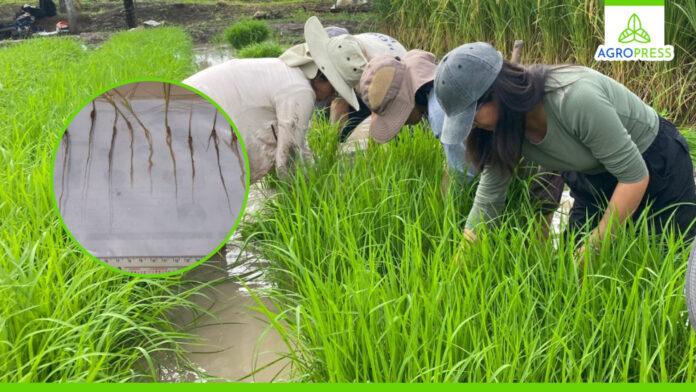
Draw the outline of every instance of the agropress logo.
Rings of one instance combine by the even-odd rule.
[[[664,45],[664,0],[605,0],[605,44],[598,47],[594,59],[601,61],[671,61],[674,56],[674,48],[670,45]]]
[[[639,18],[635,13],[630,18],[628,22],[628,27],[623,31],[618,39],[620,43],[627,44],[634,42],[646,44],[651,42],[650,37],[647,31],[642,28],[641,22]]]

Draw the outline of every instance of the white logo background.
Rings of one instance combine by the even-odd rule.
[[[644,45],[651,46],[651,47],[664,45],[664,6],[605,6],[605,46],[623,46],[625,45],[633,47]],[[629,19],[635,13],[640,19],[642,24],[642,28],[646,30],[650,36],[651,42],[648,44],[642,44],[635,41],[628,44],[621,44],[618,39],[623,30],[627,28]]]

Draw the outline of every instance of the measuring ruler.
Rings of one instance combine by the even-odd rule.
[[[689,312],[690,322],[693,329],[696,333],[696,240],[694,240],[690,254],[687,269],[685,289],[687,308]]]
[[[178,270],[189,266],[203,259],[205,255],[200,256],[137,256],[115,257],[103,257],[98,258],[109,265],[124,271],[141,274],[149,274],[147,275],[166,273]]]

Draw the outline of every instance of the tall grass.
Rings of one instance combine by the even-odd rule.
[[[692,163],[696,168],[696,128],[694,129],[684,129],[680,131],[685,138],[689,147]]]
[[[85,257],[60,226],[49,185],[52,180],[52,155],[64,126],[70,115],[91,96],[112,84],[133,78],[156,77],[181,80],[193,71],[193,58],[190,39],[179,29],[167,28],[120,33],[114,36],[99,50],[90,50],[78,40],[62,38],[35,39],[0,49],[0,160],[0,297],[0,378],[2,382],[85,381],[125,381],[139,378],[139,374],[154,374],[152,358],[159,351],[181,356],[180,342],[188,336],[175,331],[165,314],[176,307],[195,308],[188,299],[198,289],[179,290],[180,278],[131,278],[113,272]]]
[[[422,48],[441,55],[466,42],[489,41],[507,56],[511,52],[514,41],[520,39],[526,41],[522,56],[522,63],[578,63],[600,70],[624,84],[659,110],[667,110],[682,124],[693,125],[696,121],[696,113],[693,103],[696,97],[696,6],[692,0],[667,1],[665,8],[665,43],[675,47],[675,59],[670,62],[598,62],[594,60],[595,49],[604,42],[604,2],[599,0],[540,1],[536,0],[503,1],[493,0],[396,0],[392,1],[376,0],[375,8],[380,18],[380,29],[397,38],[408,48]]]
[[[286,342],[295,368],[296,381],[369,381],[373,382],[508,381],[544,382],[605,381],[696,381],[696,337],[688,326],[683,291],[688,252],[681,239],[671,236],[651,237],[644,219],[619,234],[585,265],[582,288],[578,285],[580,275],[573,263],[573,245],[567,240],[540,241],[532,218],[523,183],[516,179],[504,217],[499,227],[480,233],[477,245],[463,248],[459,264],[454,260],[462,242],[460,231],[472,202],[474,187],[451,185],[444,196],[440,190],[444,159],[438,142],[417,126],[412,134],[403,131],[396,141],[344,156],[336,152],[335,129],[322,125],[309,137],[316,157],[315,163],[301,168],[296,177],[275,183],[278,193],[243,230],[245,238],[269,260],[274,288],[265,291],[280,313],[259,305]]]

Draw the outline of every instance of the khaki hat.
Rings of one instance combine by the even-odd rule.
[[[312,59],[316,63],[318,70],[323,73],[339,95],[347,101],[355,110],[359,110],[359,104],[353,86],[357,86],[367,62],[357,39],[351,35],[342,35],[330,38],[316,16],[312,16],[307,20],[304,31],[306,44]]]
[[[288,49],[278,57],[289,66],[294,67],[299,67],[308,79],[314,79],[318,72],[318,68],[313,59],[305,42],[294,46]],[[329,37],[333,37],[350,33],[344,28],[336,26],[328,26],[324,29]]]
[[[290,67],[299,67],[307,78],[311,80],[317,76],[318,68],[310,54],[307,44],[303,43],[302,44],[298,44],[288,49],[278,57]]]
[[[327,35],[331,38],[342,35],[346,34],[350,34],[348,30],[345,28],[338,26],[328,26],[323,29],[327,32]]]
[[[376,142],[384,143],[395,137],[404,125],[415,105],[415,95],[418,89],[435,78],[436,65],[436,59],[433,54],[422,50],[411,50],[400,60],[391,56],[381,56],[370,61],[365,70],[360,81],[360,92],[364,102],[374,114],[370,129],[371,136]]]

